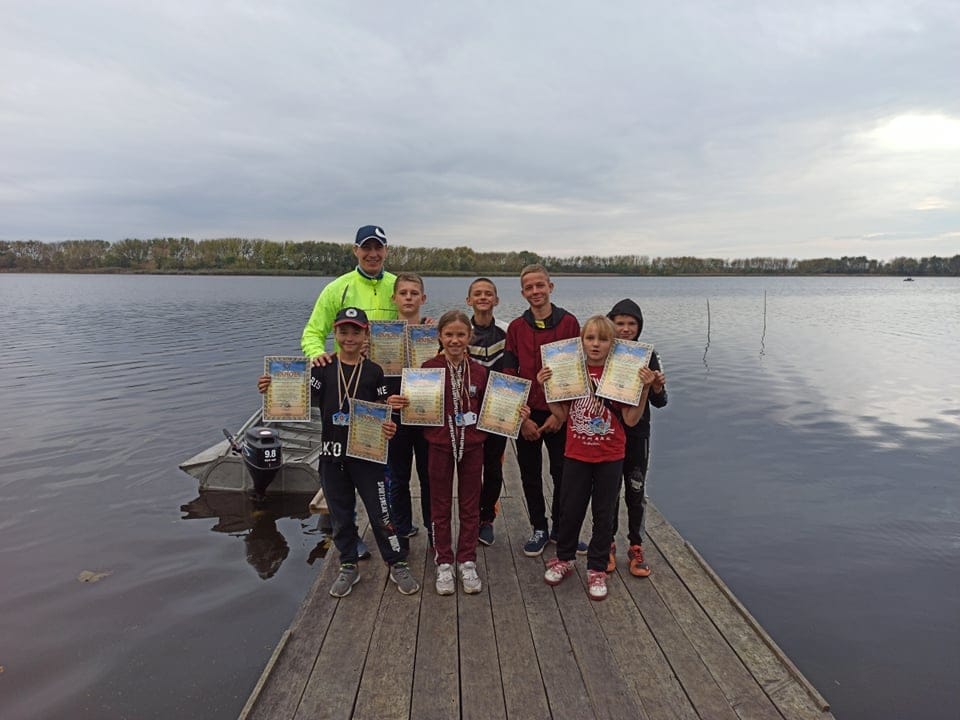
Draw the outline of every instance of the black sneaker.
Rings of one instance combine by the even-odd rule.
[[[548,541],[548,535],[546,531],[542,530],[534,530],[530,538],[523,547],[524,554],[529,557],[537,557],[541,555]]]
[[[417,535],[419,531],[419,527],[415,526],[411,526],[411,528],[407,531],[400,532],[396,533],[401,537],[406,538],[412,538]]]
[[[494,543],[495,537],[492,523],[482,523],[480,526],[478,539],[480,543],[486,546],[490,546]]]
[[[369,549],[363,541],[359,539],[357,546],[357,552],[359,560],[367,560],[371,558],[371,553]]]

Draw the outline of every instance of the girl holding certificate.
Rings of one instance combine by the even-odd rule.
[[[593,532],[588,549],[588,596],[594,600],[603,600],[607,597],[606,569],[610,547],[613,539],[614,516],[626,446],[626,428],[636,425],[643,413],[640,406],[628,406],[598,397],[593,392],[602,375],[605,363],[617,333],[613,323],[608,317],[597,315],[587,320],[582,329],[581,338],[591,383],[590,395],[575,400],[549,404],[550,409],[560,422],[566,421],[565,456],[559,502],[560,519],[556,558],[549,561],[544,577],[546,584],[556,585],[573,572],[579,534],[588,505],[592,503]],[[543,383],[553,375],[550,367],[544,367],[537,374],[538,382]],[[653,381],[652,372],[643,367],[638,372],[645,385]]]
[[[437,564],[436,590],[439,595],[452,595],[456,588],[453,563],[457,561],[463,592],[470,594],[479,593],[483,587],[476,568],[476,551],[479,527],[479,507],[483,461],[483,445],[486,435],[475,427],[486,386],[487,372],[482,366],[469,358],[467,352],[472,332],[469,318],[461,311],[453,310],[442,315],[437,325],[442,354],[423,363],[422,368],[441,368],[445,370],[443,386],[437,386],[437,393],[443,393],[444,424],[440,426],[426,426],[423,431],[429,445],[428,465],[435,560]],[[451,516],[454,468],[457,468],[460,529],[455,556],[452,546]],[[408,397],[391,396],[388,401],[395,407],[406,407],[409,403]]]

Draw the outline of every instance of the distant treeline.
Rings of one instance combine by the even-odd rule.
[[[352,245],[321,242],[278,242],[256,239],[231,238],[196,240],[189,238],[156,238],[152,239],[126,239],[115,243],[99,240],[75,240],[47,243],[36,241],[0,241],[0,271],[25,272],[122,272],[338,275],[356,266]],[[445,248],[412,248],[390,245],[388,267],[393,271],[407,270],[428,274],[497,275],[516,274],[526,264],[541,263],[553,272],[577,274],[669,275],[721,274],[796,275],[849,274],[960,276],[960,255],[949,257],[898,258],[888,261],[872,260],[864,256],[799,260],[786,258],[761,257],[732,259],[635,255],[555,257],[528,252],[477,252],[467,247]]]

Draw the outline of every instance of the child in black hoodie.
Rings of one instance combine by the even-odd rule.
[[[654,351],[651,356],[649,367],[655,372],[656,378],[650,389],[641,419],[635,426],[627,428],[626,452],[623,464],[623,476],[624,496],[628,512],[629,570],[632,575],[639,577],[649,576],[651,571],[643,556],[642,533],[644,526],[644,515],[647,502],[645,488],[650,449],[650,405],[660,408],[667,404],[666,380],[658,354]],[[625,299],[616,303],[607,315],[614,323],[619,339],[637,341],[643,329],[643,318],[640,307],[633,300]],[[611,545],[607,573],[616,570],[616,542]],[[614,537],[618,529],[619,498],[614,516]]]

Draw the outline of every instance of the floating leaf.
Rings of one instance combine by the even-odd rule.
[[[112,574],[112,571],[97,572],[85,570],[78,575],[77,580],[84,583],[94,583]]]

